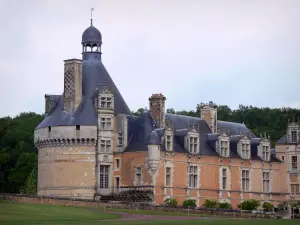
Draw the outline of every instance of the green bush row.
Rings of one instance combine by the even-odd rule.
[[[206,199],[203,205],[203,207],[208,208],[213,208],[228,209],[232,209],[232,205],[231,204],[226,202],[224,203],[219,202],[215,200]],[[261,204],[259,200],[251,199],[244,201],[238,205],[238,209],[239,208],[243,210],[256,210]],[[168,206],[177,207],[178,203],[177,199],[173,198],[167,198],[164,202],[164,204]],[[185,207],[196,207],[196,203],[195,200],[190,199],[186,199],[188,200],[183,201],[182,206]],[[273,211],[274,207],[271,203],[267,202],[264,202],[262,206],[263,210],[268,212]]]

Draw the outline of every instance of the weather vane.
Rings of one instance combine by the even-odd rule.
[[[93,18],[93,12],[94,8],[91,8],[91,25],[94,25],[92,24]]]

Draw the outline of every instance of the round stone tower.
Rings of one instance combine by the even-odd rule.
[[[38,149],[38,195],[45,196],[70,197],[88,199],[93,199],[95,195],[100,189],[100,164],[98,155],[100,143],[99,138],[102,140],[101,133],[108,134],[110,139],[106,139],[109,144],[113,147],[114,115],[119,114],[132,114],[128,107],[101,61],[101,54],[102,36],[99,30],[93,26],[92,21],[90,27],[85,30],[82,36],[82,59],[73,59],[65,60],[64,73],[64,92],[60,95],[53,95],[45,94],[45,100],[46,116],[34,131],[34,138],[35,144]],[[105,129],[110,125],[109,129],[105,131],[101,130],[103,117],[102,114],[107,112],[106,119],[111,121],[105,125]],[[110,180],[104,180],[106,186],[110,186]],[[105,151],[111,151],[112,156],[113,150],[107,147]],[[114,92],[107,92],[112,89]]]

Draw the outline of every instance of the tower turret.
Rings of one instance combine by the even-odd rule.
[[[82,43],[82,48],[83,60],[84,60],[90,59],[91,55],[94,59],[101,59],[101,54],[102,54],[101,50],[102,42],[102,36],[100,32],[97,28],[93,26],[93,19],[91,19],[91,25],[83,32],[82,36],[82,40],[81,45]]]
[[[161,139],[155,130],[151,132],[151,133],[148,137],[147,145],[148,149],[148,162],[149,170],[154,174],[156,171],[158,167],[160,160],[160,149]]]

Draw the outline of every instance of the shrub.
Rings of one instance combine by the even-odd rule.
[[[183,202],[182,206],[185,207],[196,207],[197,206],[195,200],[189,199],[188,199],[184,201]]]
[[[273,211],[274,207],[270,202],[265,202],[264,201],[263,206],[264,211],[269,212]]]
[[[218,202],[215,200],[206,199],[203,205],[205,208],[218,208]]]
[[[165,198],[164,204],[168,206],[176,207],[178,205],[178,201],[174,198],[167,198],[166,200]]]
[[[250,200],[246,200],[242,202],[242,203],[238,205],[239,208],[243,210],[256,210],[260,205],[260,201],[253,199],[248,199]]]
[[[232,209],[232,208],[231,204],[230,204],[226,202],[224,203],[220,203],[218,204],[219,208],[224,209]]]

